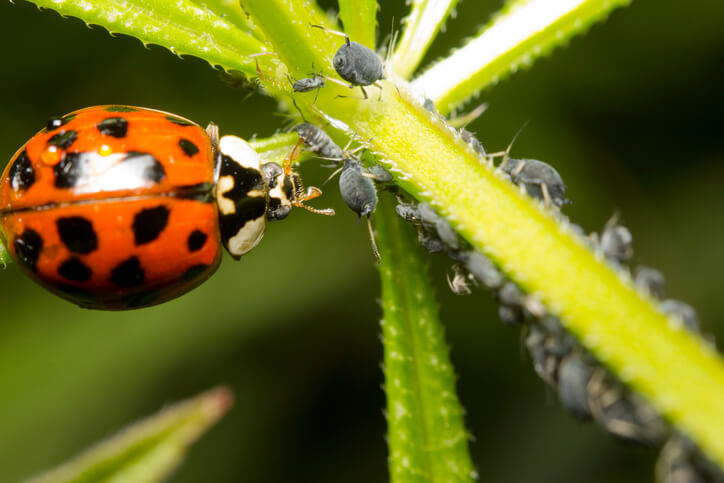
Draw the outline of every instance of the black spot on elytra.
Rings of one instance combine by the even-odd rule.
[[[194,143],[189,140],[183,138],[180,139],[178,144],[186,155],[190,157],[194,155],[199,152],[199,148]]]
[[[50,145],[53,145],[62,149],[67,149],[74,143],[77,138],[77,132],[73,130],[64,130],[54,135],[46,142]]]
[[[90,253],[98,248],[98,239],[92,224],[88,219],[78,216],[71,217],[61,217],[56,220],[57,230],[61,240],[68,250],[74,253],[86,254]]]
[[[33,273],[36,269],[37,262],[43,247],[43,238],[34,230],[27,228],[14,240],[14,246],[15,252],[18,257]]]
[[[124,160],[125,162],[132,161],[138,162],[138,158],[143,157],[147,158],[146,166],[145,166],[141,175],[145,180],[156,183],[160,182],[166,175],[163,165],[154,157],[149,153],[134,151],[129,151]]]
[[[130,295],[125,298],[123,302],[127,308],[138,308],[150,305],[156,300],[157,300],[161,293],[159,290],[155,290],[151,291],[147,291]]]
[[[175,116],[167,115],[166,114],[165,119],[175,124],[182,126],[194,126],[195,124],[185,119],[180,118]]]
[[[54,130],[66,124],[75,118],[77,114],[70,114],[63,117],[57,116],[53,117],[46,123],[45,130],[50,131]]]
[[[114,106],[108,106],[105,110],[108,112],[134,112],[139,110],[137,109],[132,107],[126,106],[116,105],[112,105]]]
[[[87,153],[81,153],[75,152],[73,153],[67,153],[60,162],[53,166],[53,171],[55,176],[54,185],[58,188],[71,188],[77,185],[79,181],[85,174],[87,163]]]
[[[167,207],[162,205],[157,207],[144,209],[135,215],[132,227],[134,234],[134,240],[136,245],[140,245],[152,242],[160,235],[167,225],[170,212]]]
[[[58,273],[63,277],[71,281],[82,282],[88,281],[92,275],[92,269],[76,257],[71,257],[63,262],[58,268]]]
[[[25,148],[17,157],[9,171],[9,175],[11,187],[16,191],[28,189],[35,181],[35,174],[30,159]]]
[[[205,272],[211,266],[207,265],[199,264],[200,265],[195,265],[191,267],[186,271],[182,277],[183,281],[187,281],[195,279]]]
[[[120,287],[124,287],[128,288],[140,285],[145,281],[145,274],[140,264],[139,260],[135,255],[118,264],[111,272],[111,282]]]
[[[205,244],[207,240],[208,236],[203,232],[199,230],[195,230],[190,233],[187,239],[187,246],[189,251],[194,252],[200,250]]]
[[[102,134],[118,138],[124,138],[127,134],[128,124],[127,120],[121,117],[109,117],[98,123],[96,127]]]

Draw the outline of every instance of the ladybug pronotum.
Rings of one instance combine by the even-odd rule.
[[[322,194],[320,190],[310,186],[305,192],[299,176],[291,169],[299,144],[294,148],[283,165],[261,162],[259,156],[245,140],[229,135],[218,138],[218,129],[211,123],[206,130],[188,120],[165,112],[128,106],[97,106],[76,111],[60,118],[54,118],[13,156],[0,179],[0,237],[15,261],[35,281],[61,297],[86,308],[113,310],[133,309],[158,304],[184,294],[209,278],[220,264],[222,244],[235,259],[253,249],[262,238],[267,220],[283,220],[295,205],[316,213],[332,215],[334,210],[316,210],[303,203]]]

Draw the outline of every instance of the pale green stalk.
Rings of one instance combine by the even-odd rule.
[[[408,78],[414,73],[435,37],[457,4],[457,0],[413,0],[410,15],[404,19],[404,27],[403,32],[392,57],[391,65],[397,75],[403,78]]]
[[[570,38],[606,16],[615,8],[628,4],[631,0],[522,0],[508,6],[498,15],[475,37],[464,46],[431,67],[414,81],[413,88],[416,92],[431,99],[442,114],[451,112],[473,96],[478,95],[481,89],[497,82],[506,76],[532,64],[537,58],[548,53],[554,48],[564,43]]]

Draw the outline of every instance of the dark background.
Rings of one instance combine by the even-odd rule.
[[[237,264],[227,255],[218,273],[194,292],[162,306],[125,313],[85,311],[50,295],[24,277],[14,265],[0,273],[0,481],[13,481],[58,463],[128,423],[174,401],[223,383],[233,387],[238,399],[230,414],[192,449],[188,460],[171,481],[383,481],[387,479],[377,278],[364,226],[342,207],[333,183],[317,205],[339,208],[334,220],[297,211],[285,222],[270,226],[263,244]],[[503,150],[522,123],[530,121],[512,153],[553,163],[569,185],[567,213],[588,231],[597,230],[616,209],[635,235],[636,262],[658,267],[667,275],[668,294],[696,306],[705,330],[724,337],[723,257],[724,237],[722,183],[724,176],[722,133],[724,54],[724,4],[713,0],[638,0],[533,66],[483,94],[491,108],[471,126],[489,150]],[[129,104],[167,110],[204,124],[213,119],[225,134],[269,136],[283,124],[273,100],[226,87],[206,63],[195,58],[179,59],[160,47],[145,49],[138,41],[44,11],[24,2],[0,4],[0,44],[3,50],[0,84],[0,154],[6,160],[52,116],[95,104]],[[519,331],[501,325],[489,292],[462,298],[451,295],[444,281],[447,261],[433,258],[433,274],[469,429],[476,437],[470,448],[483,482],[651,481],[655,452],[618,444],[592,424],[578,424],[535,376],[522,350]],[[498,9],[500,2],[466,1],[438,39],[426,60],[441,57]],[[379,20],[383,29],[404,15],[404,2],[385,2]],[[319,183],[328,172],[311,166],[302,169],[308,182]]]

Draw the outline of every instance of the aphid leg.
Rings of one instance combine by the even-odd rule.
[[[382,260],[381,259],[377,245],[371,220],[371,218],[368,214],[367,218],[367,222],[370,238],[372,250],[374,255],[378,262]]]
[[[377,82],[376,82],[372,85],[379,89],[379,92],[378,101],[381,101],[382,97],[382,93],[383,87]]]
[[[292,96],[292,101],[294,106],[300,114],[301,117],[304,122],[307,123],[307,121],[302,111],[296,103],[296,101]]]
[[[547,184],[543,182],[539,182],[541,190],[544,200],[545,208],[550,209],[552,205],[552,200],[550,196]]]
[[[521,160],[521,161],[516,168],[510,175],[514,178],[518,176],[526,166],[526,162]],[[507,161],[507,157],[506,160],[504,161]]]

